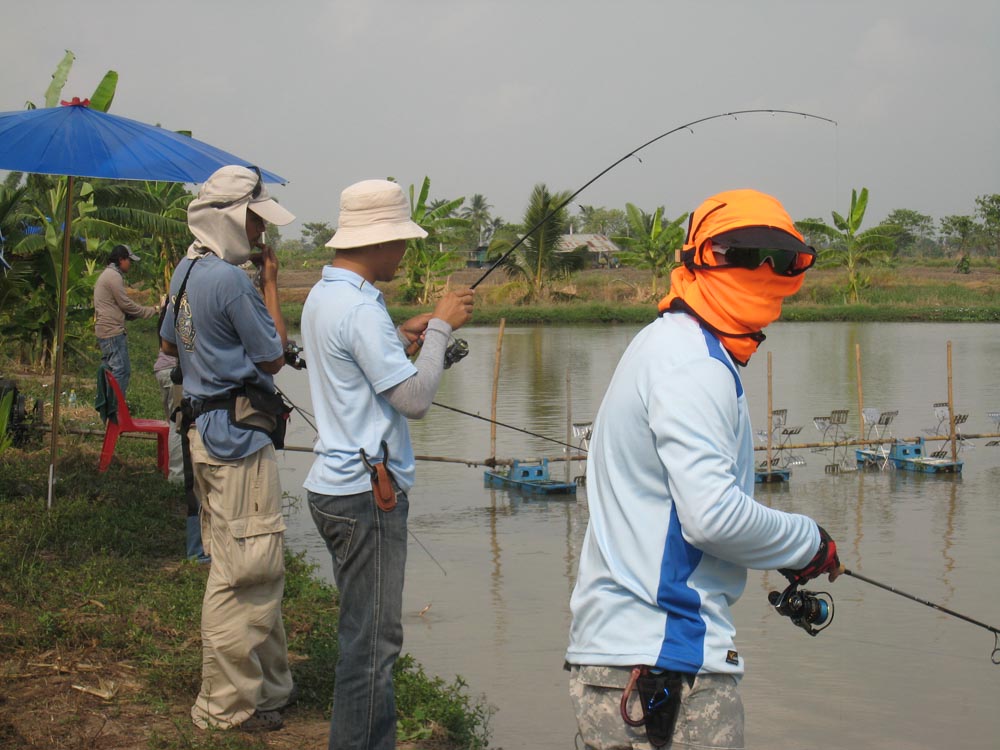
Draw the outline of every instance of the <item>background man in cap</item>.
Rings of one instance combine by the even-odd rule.
[[[391,281],[406,249],[406,240],[428,236],[422,228],[410,220],[409,206],[400,185],[384,180],[366,180],[350,186],[342,192],[338,228],[328,245],[338,251],[308,296],[303,309],[302,328],[312,398],[318,429],[314,463],[305,482],[311,514],[331,553],[335,580],[340,592],[339,648],[329,746],[333,750],[384,750],[395,747],[396,724],[392,669],[402,645],[402,594],[407,542],[408,493],[414,483],[415,463],[406,420],[425,416],[440,382],[449,335],[469,320],[474,302],[471,288],[446,293],[433,310],[394,327],[375,282]],[[406,350],[422,347],[414,364],[407,357]]]
[[[670,293],[659,305],[660,317],[636,335],[619,362],[596,418],[588,455],[587,484],[590,515],[571,604],[573,618],[566,660],[570,668],[570,693],[585,746],[610,750],[659,747],[743,748],[743,707],[736,687],[743,671],[730,606],[744,591],[747,569],[779,569],[794,585],[828,572],[831,581],[841,572],[834,541],[812,519],[762,506],[751,497],[755,484],[753,442],[747,402],[736,365],[745,365],[765,337],[760,330],[779,317],[782,299],[796,292],[815,257],[777,199],[749,189],[713,195],[693,213],[680,266],[672,272]],[[638,727],[625,722],[620,705],[625,692],[629,717]]]
[[[279,729],[283,723],[281,709],[288,705],[293,687],[281,614],[284,577],[282,495],[270,429],[283,416],[247,407],[246,392],[274,394],[273,375],[283,367],[286,332],[277,294],[278,263],[272,249],[261,244],[267,221],[285,226],[295,217],[270,198],[257,171],[233,165],[214,172],[188,207],[188,223],[195,240],[172,276],[169,306],[160,329],[163,350],[178,357],[182,368],[185,417],[192,461],[196,493],[201,503],[203,551],[212,557],[202,609],[203,684],[190,714],[198,727],[239,728],[249,731]],[[246,263],[259,248],[263,299],[239,265]]]
[[[158,308],[139,305],[128,296],[125,289],[124,276],[139,259],[126,244],[118,244],[110,252],[107,266],[98,278],[94,288],[95,331],[103,363],[111,370],[124,396],[129,385],[131,369],[125,326],[125,320],[152,317],[158,313]]]

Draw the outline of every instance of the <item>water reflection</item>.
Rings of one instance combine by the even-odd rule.
[[[482,468],[420,462],[411,502],[411,529],[447,570],[446,576],[417,545],[410,545],[404,601],[406,649],[434,673],[449,679],[458,673],[500,709],[493,720],[495,745],[508,749],[561,750],[571,747],[575,726],[561,667],[569,623],[568,603],[587,520],[585,487],[574,500],[530,499],[482,485]],[[985,631],[851,578],[820,586],[834,595],[836,616],[830,628],[814,639],[771,611],[766,592],[784,588],[784,578],[774,572],[751,572],[745,595],[735,609],[740,647],[749,666],[743,685],[749,746],[915,750],[940,747],[993,748],[1000,729],[1000,714],[994,706],[1000,670],[988,661],[993,638]],[[1000,608],[993,579],[1000,519],[1000,451],[984,448],[966,455],[965,474],[953,478],[894,471],[826,475],[829,454],[803,452],[808,464],[794,469],[791,484],[760,486],[759,499],[770,506],[816,517],[839,543],[843,562],[855,570],[988,623],[1000,623]],[[995,364],[1000,358],[1000,325],[779,324],[770,328],[765,349],[774,352],[774,403],[788,410],[788,425],[804,425],[803,440],[819,440],[810,416],[847,408],[851,433],[858,434],[854,346],[862,346],[865,404],[900,411],[893,425],[896,436],[913,436],[932,423],[932,403],[946,399],[945,340],[954,341],[954,398],[969,414],[968,433],[994,430],[985,413],[1000,406]],[[567,365],[573,421],[593,420],[610,375],[636,327],[595,326],[567,328],[510,328],[504,339],[497,419],[562,441],[566,435]],[[479,414],[489,415],[496,328],[467,329],[472,354],[447,372],[437,401]],[[425,420],[411,423],[416,453],[478,459],[489,455],[489,424],[434,408]],[[328,556],[306,513],[292,511],[288,539],[330,575]],[[561,454],[561,447],[498,427],[497,455],[522,458]],[[743,373],[754,425],[766,424],[766,359],[758,356]],[[285,452],[281,477],[285,491],[297,494],[312,456]],[[278,381],[297,403],[309,409],[305,373],[282,371]],[[309,445],[312,431],[294,419],[288,442]]]

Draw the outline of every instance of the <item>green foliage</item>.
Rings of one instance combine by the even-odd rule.
[[[982,228],[973,217],[966,215],[951,215],[943,217],[940,221],[940,232],[949,246],[954,246],[958,253],[963,254],[970,249],[976,238],[982,233]]]
[[[995,255],[1000,254],[1000,194],[991,194],[977,197],[975,201],[977,208],[977,214],[982,221],[983,230],[988,240],[990,253]]]
[[[619,209],[610,209],[588,205],[580,205],[578,215],[574,221],[577,232],[582,233],[598,234],[610,237],[620,236],[628,233],[630,229],[630,223],[625,212]]]
[[[324,247],[327,242],[334,236],[334,229],[326,222],[305,222],[302,227],[301,232],[301,238],[304,248],[308,250],[316,250]]]
[[[155,468],[155,442],[128,438],[120,443],[109,471],[98,475],[96,449],[67,446],[61,459],[58,497],[51,510],[45,510],[47,451],[25,452],[13,449],[0,456],[0,602],[0,660],[34,658],[46,651],[100,650],[108,660],[130,663],[142,688],[136,699],[175,713],[184,713],[200,682],[201,651],[197,644],[206,568],[183,560],[183,495],[176,485],[166,482]],[[301,690],[298,710],[318,718],[329,711],[337,652],[338,601],[333,587],[315,578],[313,568],[300,556],[287,554],[283,613],[295,679]],[[447,747],[486,748],[490,710],[481,700],[470,698],[460,678],[451,685],[429,676],[408,657],[401,658],[394,673],[401,738],[434,736]],[[205,733],[194,730],[189,721],[178,725],[176,738],[153,737],[152,747],[220,748],[239,733]]]
[[[59,104],[61,92],[68,78],[69,72],[75,59],[75,55],[70,50],[66,50],[65,55],[57,67],[52,76],[52,80],[47,89],[44,96],[45,107],[54,107]],[[30,105],[31,110],[35,108],[34,105]]]
[[[13,436],[9,429],[9,421],[11,417],[14,393],[13,390],[8,390],[0,400],[0,457],[13,445]]]
[[[136,266],[131,282],[144,278],[163,290],[187,243],[186,208],[192,196],[180,184],[75,180],[69,232],[71,238],[67,294],[67,310],[64,352],[70,354],[79,353],[82,347],[92,347],[91,335],[93,274],[112,245],[122,240],[153,261]],[[68,179],[17,173],[0,188],[0,230],[5,238],[5,254],[14,268],[0,283],[0,333],[21,362],[45,369],[52,365],[56,344]],[[45,97],[46,106],[57,106],[75,57],[68,51],[54,73]],[[119,75],[109,70],[90,99],[92,108],[106,112],[113,100]]]
[[[528,285],[527,301],[535,301],[545,298],[550,279],[567,276],[571,271],[582,269],[584,263],[584,254],[579,252],[558,252],[558,244],[561,237],[567,233],[569,220],[565,207],[559,208],[568,198],[569,191],[552,194],[544,184],[539,184],[534,187],[522,223],[525,232],[535,228],[500,265],[509,277],[523,279]],[[509,252],[517,243],[501,239],[491,243],[488,255],[494,261]]]
[[[98,86],[94,93],[90,98],[90,107],[95,110],[103,112],[108,112],[113,101],[115,95],[118,82],[118,73],[114,71],[108,71]]]
[[[468,219],[457,217],[453,213],[464,203],[464,198],[428,202],[430,179],[425,175],[418,197],[414,198],[414,185],[409,186],[409,195],[412,220],[429,233],[426,238],[409,240],[401,267],[405,279],[406,295],[409,300],[426,304],[439,287],[439,279],[462,264],[454,253],[444,248],[450,231],[467,229],[471,226]]]
[[[663,223],[664,207],[658,207],[651,215],[627,202],[626,207],[629,235],[614,237],[614,241],[627,249],[618,257],[626,265],[651,270],[651,280],[650,299],[658,299],[658,280],[669,274],[676,265],[674,252],[682,247],[685,236],[684,223],[687,219],[687,214],[683,214],[667,224]]]
[[[462,206],[459,216],[469,222],[469,227],[475,234],[477,238],[477,247],[481,247],[490,240],[494,229],[490,212],[491,207],[484,195],[476,193],[470,198],[468,206]]]
[[[930,216],[908,209],[895,209],[879,224],[879,228],[893,239],[893,256],[933,255],[938,254],[938,248],[933,238],[934,230],[934,222]]]
[[[827,243],[818,250],[817,267],[844,267],[847,272],[847,284],[844,292],[846,300],[856,303],[860,301],[861,291],[870,285],[871,277],[862,270],[887,263],[891,253],[893,234],[881,229],[861,231],[869,196],[867,188],[862,188],[860,193],[852,189],[850,209],[846,218],[835,211],[831,212],[834,224],[832,228],[821,221],[806,219],[795,224],[804,235],[822,237]]]

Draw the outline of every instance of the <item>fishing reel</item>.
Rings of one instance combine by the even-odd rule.
[[[797,591],[798,584],[792,584],[782,592],[771,591],[768,596],[769,601],[779,614],[789,618],[793,624],[803,629],[811,636],[815,636],[832,623],[834,612],[834,603],[831,595],[827,592]]]
[[[459,338],[453,338],[446,348],[444,355],[444,369],[448,369],[453,365],[465,358],[469,352],[469,346],[466,340]]]
[[[284,355],[285,363],[297,370],[306,369],[306,361],[302,355],[303,349],[293,340],[288,340],[284,350]]]

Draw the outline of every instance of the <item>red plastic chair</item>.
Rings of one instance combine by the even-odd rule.
[[[168,436],[172,427],[167,421],[150,419],[136,419],[132,418],[119,384],[109,370],[104,373],[117,401],[117,413],[106,421],[106,431],[101,453],[99,467],[100,472],[106,471],[111,462],[119,436],[127,432],[143,432],[157,434],[157,466],[166,477],[169,473],[169,455]]]

